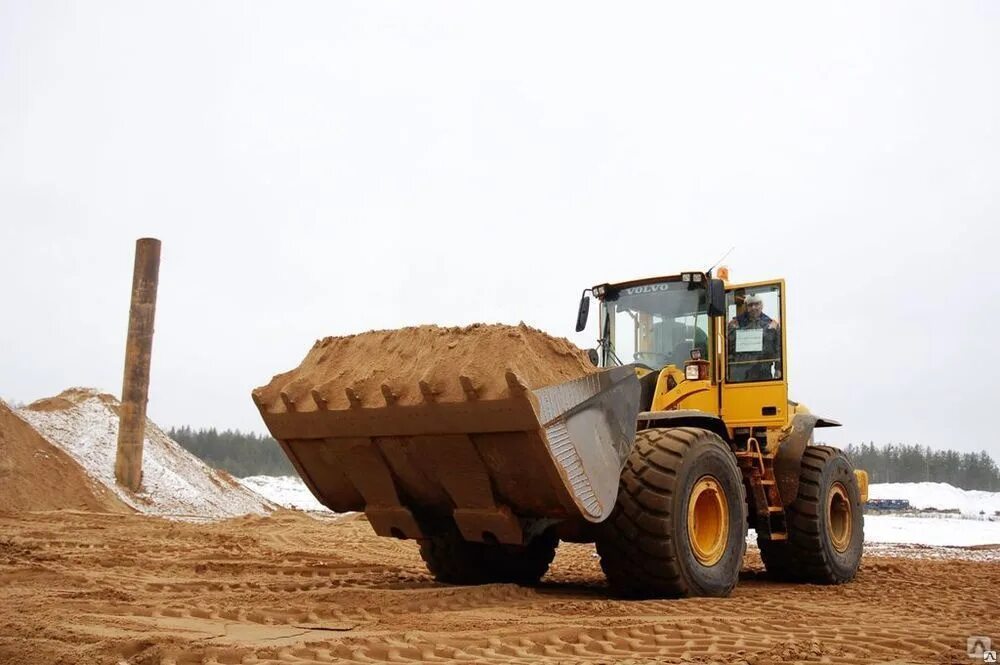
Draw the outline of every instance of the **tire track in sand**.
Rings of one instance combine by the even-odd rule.
[[[987,595],[974,590],[1000,588],[1000,567],[988,563],[867,558],[856,582],[835,588],[767,582],[755,551],[748,552],[742,581],[730,599],[623,601],[609,597],[592,546],[562,543],[549,575],[534,589],[505,585],[450,587],[436,584],[426,572],[414,543],[376,538],[363,520],[331,522],[285,511],[267,518],[242,518],[214,524],[185,524],[138,516],[61,513],[0,516],[0,660],[27,663],[73,662],[190,663],[374,663],[397,662],[486,663],[804,662],[862,663],[900,659],[916,662],[964,662],[965,637],[1000,625],[1000,616]]]

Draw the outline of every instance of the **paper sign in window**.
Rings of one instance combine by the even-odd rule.
[[[763,329],[753,329],[741,330],[736,330],[735,349],[736,353],[753,352],[762,352],[763,348]]]

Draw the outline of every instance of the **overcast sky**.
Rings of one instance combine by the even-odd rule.
[[[0,328],[0,397],[27,402],[81,384],[120,394],[135,239],[151,235],[163,241],[149,414],[158,423],[265,431],[248,393],[299,362],[317,337],[423,323],[524,322],[591,347],[597,331],[572,332],[579,291],[596,283],[707,268],[734,245],[728,261],[734,280],[787,279],[790,395],[846,426],[823,432],[828,442],[909,442],[1000,454],[993,418],[1000,376],[997,245],[1000,210],[1000,2],[684,3],[516,3],[30,2],[2,0],[0,4]]]

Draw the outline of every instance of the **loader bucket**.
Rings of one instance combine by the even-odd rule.
[[[534,389],[515,370],[504,371],[500,390],[480,390],[468,376],[453,376],[454,386],[433,388],[421,381],[421,400],[404,405],[395,390],[383,384],[382,404],[364,405],[357,392],[347,388],[347,404],[338,409],[319,391],[296,384],[299,400],[288,390],[280,391],[280,400],[268,401],[263,387],[252,394],[264,421],[316,498],[333,511],[363,511],[378,535],[423,539],[452,519],[466,540],[515,544],[526,542],[525,519],[546,518],[600,522],[609,515],[615,503],[620,473],[633,444],[641,390],[632,367],[619,367],[604,371],[592,370],[577,379]],[[463,398],[441,399],[460,394]]]

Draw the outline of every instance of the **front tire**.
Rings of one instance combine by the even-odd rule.
[[[758,540],[762,560],[769,575],[779,580],[825,584],[838,584],[853,580],[860,565],[864,542],[863,519],[860,490],[850,462],[841,450],[826,446],[808,446],[803,454],[797,498],[785,511],[789,539],[782,541]]]
[[[731,450],[717,434],[697,428],[655,428],[640,431],[621,475],[617,504],[611,516],[601,526],[596,544],[602,567],[614,592],[628,597],[728,596],[737,583],[746,545],[746,503],[742,479]]]
[[[553,559],[559,541],[554,529],[550,529],[532,539],[528,544],[518,546],[475,542],[464,540],[457,529],[450,529],[445,533],[420,541],[420,553],[432,575],[439,581],[450,584],[472,585],[499,582],[526,585],[536,584],[544,575]]]

